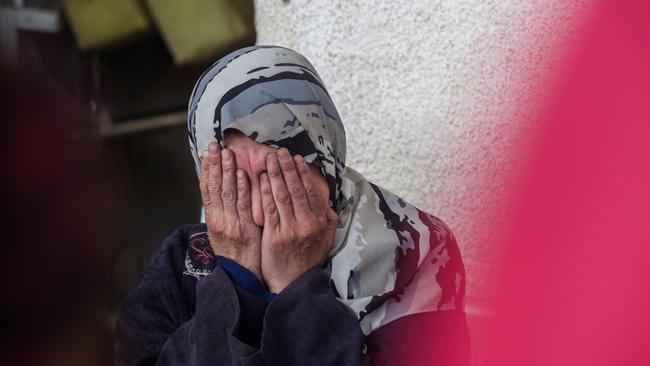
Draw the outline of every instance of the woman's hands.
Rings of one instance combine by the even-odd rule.
[[[261,197],[264,214],[264,228],[259,228],[254,222],[251,207],[251,188],[246,172],[237,168],[235,156],[230,149],[222,149],[213,141],[203,156],[201,164],[200,187],[210,243],[215,254],[230,258],[249,270],[266,283],[270,291],[279,293],[301,274],[313,267],[323,264],[333,244],[338,217],[328,206],[326,192],[322,192],[313,173],[301,156],[292,157],[284,147],[266,157],[266,172],[260,176]],[[327,186],[324,180],[321,185]]]
[[[262,281],[262,274],[260,256],[261,229],[255,225],[252,217],[250,187],[248,179],[243,170],[237,169],[234,154],[228,149],[221,150],[216,142],[211,142],[208,151],[204,152],[201,163],[200,188],[205,213],[205,217],[210,244],[215,254],[230,258],[246,268]]]
[[[298,155],[292,158],[288,150],[282,148],[275,154],[268,154],[266,162],[268,174],[264,172],[261,177],[261,191],[264,214],[264,227],[261,243],[262,254],[261,258],[263,278],[271,292],[279,293],[297,277],[314,266],[322,265],[332,247],[338,218],[336,214],[327,204],[326,198],[322,195],[310,170],[303,158]]]

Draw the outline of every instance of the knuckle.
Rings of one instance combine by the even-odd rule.
[[[305,193],[305,191],[303,187],[299,184],[293,184],[289,186],[289,190],[291,195],[298,198],[304,197]]]
[[[208,186],[206,182],[202,180],[199,183],[200,190],[202,191],[206,191],[208,190]]]
[[[225,239],[230,242],[236,241],[237,237],[232,231],[233,230],[225,230],[223,234],[224,239]]]
[[[212,182],[212,183],[208,185],[208,187],[211,193],[218,194],[220,194],[222,189],[221,185],[220,184],[216,182]]]
[[[278,204],[287,205],[291,203],[291,199],[290,196],[284,193],[280,193],[282,194],[278,194],[277,199]]]
[[[309,235],[319,232],[320,226],[319,226],[317,221],[309,221],[309,222],[305,224],[306,233]]]
[[[215,156],[211,156],[209,157],[208,158],[208,169],[211,170],[215,168],[218,168],[221,164],[219,159]]]
[[[224,238],[224,233],[220,225],[217,224],[219,223],[213,220],[207,220],[206,218],[206,222],[208,225],[208,229],[210,234],[214,236],[217,240],[217,242]]]
[[[282,176],[282,174],[280,170],[271,170],[266,172],[271,178],[281,178]]]
[[[244,182],[240,181],[238,181],[237,184],[237,191],[241,193],[242,194],[247,194],[248,192],[248,187]]]
[[[267,203],[264,207],[265,212],[271,215],[273,215],[276,213],[276,209],[275,205],[271,203]]]
[[[242,212],[246,212],[249,210],[249,206],[248,205],[245,201],[239,200],[237,202],[237,207],[238,211]]]
[[[306,241],[308,238],[309,237],[309,233],[306,231],[302,231],[295,234],[294,235],[294,236],[298,241],[302,243]]]
[[[260,192],[263,194],[268,195],[272,194],[270,187],[267,185],[262,185],[260,189]]]
[[[307,231],[300,233],[298,236],[300,242],[303,243],[311,242],[314,237],[313,233],[308,231]]]
[[[327,217],[325,216],[315,215],[313,222],[312,222],[315,227],[319,229],[327,225]]]
[[[222,168],[224,174],[232,174],[234,171],[234,166],[231,164],[224,164]]]
[[[270,243],[271,250],[275,253],[278,254],[282,254],[286,250],[284,242],[279,240],[272,240]]]
[[[320,198],[320,193],[317,187],[313,186],[309,186],[306,190],[307,194],[310,199],[315,199]]]
[[[222,201],[223,199],[224,203],[231,203],[234,201],[235,197],[235,195],[233,191],[231,190],[223,190],[221,193]]]
[[[232,218],[228,217],[225,217],[223,221],[223,229],[224,235],[231,239],[237,238],[237,234],[238,230],[235,224],[234,223]]]

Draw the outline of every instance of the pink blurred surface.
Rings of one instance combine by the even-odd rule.
[[[538,148],[530,162],[533,173],[524,188],[524,196],[511,203],[517,213],[506,229],[503,276],[498,279],[492,306],[496,313],[485,328],[471,336],[481,347],[478,364],[500,365],[650,365],[650,217],[650,1],[605,1],[597,7],[593,22],[579,45],[577,55],[567,67],[565,75],[554,95],[556,99],[544,122]]]

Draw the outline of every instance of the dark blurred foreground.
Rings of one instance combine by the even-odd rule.
[[[30,0],[18,2],[0,1],[0,110],[2,134],[2,211],[6,221],[2,235],[3,280],[0,286],[1,345],[0,364],[53,365],[111,365],[115,317],[121,301],[156,248],[177,226],[199,221],[200,201],[185,128],[186,104],[196,79],[209,64],[231,50],[255,43],[252,1],[147,2],[131,1]],[[196,20],[225,18],[229,21],[200,22]],[[124,7],[132,9],[125,18]],[[194,27],[185,27],[190,20]]]
[[[115,200],[116,188],[109,174],[108,164],[92,141],[90,126],[87,122],[87,111],[81,109],[45,80],[3,65],[0,79],[2,128],[0,148],[3,173],[2,184],[2,215],[5,219],[1,249],[3,258],[0,309],[2,316],[2,350],[0,354],[0,364],[51,365],[84,365],[110,363],[111,331],[110,312],[105,305],[110,294],[110,275],[113,256],[118,246],[114,234],[106,223],[106,213],[116,213]]]
[[[5,222],[0,249],[3,261],[0,289],[1,341],[0,364],[95,365],[112,364],[112,341],[116,314],[121,300],[134,282],[139,271],[162,240],[181,224],[198,221],[198,210],[194,174],[187,151],[184,127],[177,127],[107,139],[99,134],[92,123],[90,108],[71,97],[47,72],[35,65],[18,67],[4,64],[0,69],[1,154],[3,173],[2,184],[2,209]]]

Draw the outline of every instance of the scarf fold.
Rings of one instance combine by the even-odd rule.
[[[346,143],[343,123],[317,72],[306,58],[291,49],[274,46],[254,46],[238,50],[220,59],[204,72],[196,84],[188,106],[188,134],[191,152],[198,174],[200,170],[200,155],[213,140],[224,146],[223,134],[228,129],[238,130],[256,141],[276,148],[285,147],[293,154],[301,154],[308,163],[319,166],[329,185],[329,202],[340,218],[333,247],[325,268],[332,287],[340,301],[352,309],[359,319],[361,329],[365,335],[394,320],[411,314],[441,310],[463,310],[465,275],[460,253],[452,232],[441,220],[418,209],[394,194],[368,181],[359,173],[345,165]]]

